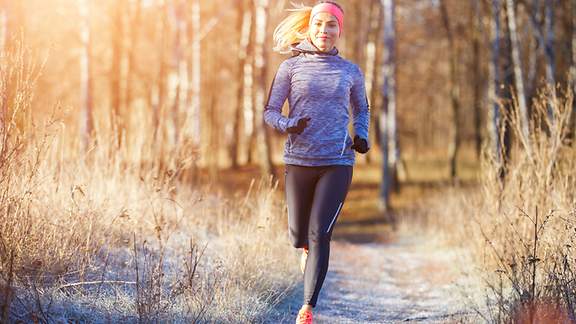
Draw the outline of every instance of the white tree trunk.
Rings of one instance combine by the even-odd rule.
[[[241,131],[242,125],[246,122],[243,119],[245,111],[246,78],[246,70],[248,54],[248,48],[250,41],[250,36],[252,28],[252,9],[246,8],[244,0],[240,0],[240,4],[238,6],[238,25],[240,32],[238,60],[238,73],[237,78],[238,82],[237,95],[237,102],[235,114],[234,127],[230,153],[232,165],[234,168],[239,166],[239,151],[242,135]]]
[[[386,210],[389,206],[389,200],[390,192],[394,185],[393,181],[396,177],[396,169],[399,153],[397,145],[396,116],[396,70],[395,53],[396,49],[395,20],[395,5],[393,0],[381,0],[384,22],[384,29],[383,38],[384,46],[382,68],[384,80],[382,91],[383,95],[383,104],[379,119],[383,158],[383,175],[381,191],[381,207]]]
[[[270,152],[269,137],[266,132],[267,129],[264,124],[263,113],[265,101],[266,71],[267,58],[264,46],[267,32],[269,3],[269,0],[255,0],[257,4],[255,13],[256,23],[255,45],[254,52],[254,66],[256,78],[255,87],[255,114],[257,122],[255,123],[256,139],[259,156],[262,160],[260,162],[261,170],[263,174],[274,174]]]
[[[80,79],[81,95],[80,130],[81,142],[85,152],[89,147],[93,133],[93,110],[91,64],[91,41],[90,18],[90,0],[83,0],[78,2],[79,6],[80,20],[80,37],[82,42],[83,48],[80,59],[81,74]]]
[[[506,9],[509,31],[512,61],[516,93],[521,125],[522,134],[524,138],[523,140],[526,148],[529,149],[529,145],[526,144],[530,141],[529,134],[529,120],[527,106],[525,96],[524,83],[522,71],[522,66],[520,57],[515,11],[514,0],[506,0]]]
[[[201,107],[201,41],[202,37],[201,32],[200,0],[192,0],[191,11],[191,32],[190,36],[191,48],[191,54],[188,74],[190,78],[189,88],[188,86],[186,105],[189,109],[186,118],[186,122],[183,131],[186,138],[191,138],[193,143],[197,146],[201,143],[201,115],[200,113]]]
[[[501,4],[500,0],[492,0],[492,17],[490,25],[491,51],[491,59],[488,70],[488,100],[487,110],[488,114],[487,123],[490,142],[491,152],[498,163],[502,163],[502,149],[499,128],[500,130],[501,119],[498,101],[500,97],[500,72],[499,67],[501,30],[500,21]]]

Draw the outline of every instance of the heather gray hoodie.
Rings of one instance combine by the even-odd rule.
[[[336,47],[329,53],[321,53],[307,39],[292,48],[294,55],[281,63],[273,81],[264,113],[264,119],[267,124],[282,132],[286,132],[287,127],[295,126],[300,118],[308,116],[311,120],[301,134],[288,134],[284,149],[284,163],[308,166],[335,165],[354,165],[355,155],[351,148],[353,135],[349,133],[348,127],[350,119],[349,108],[351,102],[354,133],[368,141],[369,109],[362,72],[357,65],[339,56]],[[281,110],[286,99],[288,99],[289,107],[288,117],[282,115]]]

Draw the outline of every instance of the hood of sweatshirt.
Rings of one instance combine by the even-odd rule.
[[[302,40],[300,43],[292,44],[291,48],[293,55],[297,55],[301,53],[315,54],[324,55],[330,55],[334,56],[339,54],[338,50],[335,46],[328,52],[324,52],[320,51],[317,47],[312,44],[311,41],[306,38],[306,39]]]

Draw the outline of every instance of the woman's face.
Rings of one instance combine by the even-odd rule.
[[[309,28],[309,37],[313,44],[319,49],[324,52],[328,52],[334,47],[336,42],[339,38],[339,27],[337,19],[329,13],[325,12],[321,12],[314,16],[314,17]]]

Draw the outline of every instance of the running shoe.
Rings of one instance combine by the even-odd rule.
[[[301,272],[304,273],[306,263],[308,255],[308,248],[303,248],[303,251],[301,257],[300,264]]]
[[[301,309],[298,314],[298,316],[296,320],[296,324],[313,324],[313,322],[312,311],[308,310]]]

